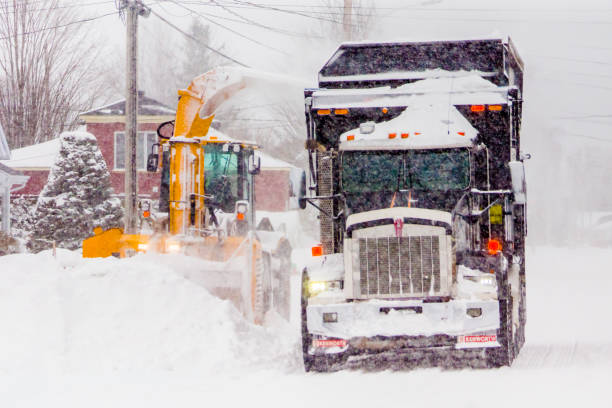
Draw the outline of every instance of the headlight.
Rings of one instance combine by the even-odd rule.
[[[176,253],[180,252],[181,248],[180,244],[175,242],[170,242],[172,243],[168,243],[166,247],[167,248],[167,252],[172,253]]]
[[[148,246],[148,244],[144,243],[138,243],[137,247],[138,251],[139,251],[143,252],[147,250]]]
[[[477,276],[464,276],[464,279],[486,286],[492,287],[496,286],[497,280],[496,282],[496,277],[493,275],[481,275]]]
[[[342,281],[310,281],[308,284],[308,292],[310,296],[315,296],[320,293],[328,291],[337,290],[342,290]]]

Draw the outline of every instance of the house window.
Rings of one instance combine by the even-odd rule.
[[[157,136],[155,132],[138,132],[137,139],[137,143],[136,162],[138,170],[146,170],[146,164],[147,156],[151,153],[152,147],[157,141]],[[115,132],[114,149],[114,170],[125,170],[125,132]]]

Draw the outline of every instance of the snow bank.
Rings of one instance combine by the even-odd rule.
[[[197,260],[178,266],[176,259],[168,258],[165,263],[160,256],[140,256],[129,259],[81,259],[77,253],[59,250],[57,260],[47,251],[36,255],[24,254],[3,257],[0,275],[0,317],[5,335],[0,336],[0,376],[9,376],[17,372],[34,370],[58,374],[94,373],[100,375],[122,372],[223,372],[238,370],[242,367],[275,366],[287,367],[286,359],[297,364],[290,342],[295,341],[295,336],[279,335],[286,328],[280,325],[274,329],[255,326],[247,323],[231,303],[214,297],[203,288],[184,278],[182,274],[203,266]],[[174,263],[174,269],[167,264]]]
[[[124,260],[112,259],[82,260],[75,252],[59,251],[57,260],[49,254],[0,256],[0,407],[177,407],[224,406],[310,407],[322,404],[332,406],[403,406],[407,400],[413,405],[475,407],[553,406],[557,407],[606,406],[612,377],[612,328],[608,312],[612,281],[608,266],[612,249],[533,248],[528,251],[527,279],[528,309],[527,342],[511,369],[445,371],[431,368],[399,372],[379,370],[371,363],[365,371],[347,371],[326,375],[302,373],[297,343],[299,327],[280,324],[273,315],[265,328],[248,325],[229,303],[216,299],[181,274],[205,267],[199,260],[141,256]],[[293,307],[299,308],[298,281],[293,280]]]

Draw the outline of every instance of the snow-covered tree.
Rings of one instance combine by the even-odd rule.
[[[93,228],[100,226],[104,229],[121,226],[123,213],[120,200],[113,196],[108,169],[94,136],[86,132],[65,132],[60,136],[61,147],[53,167],[50,172],[47,183],[39,197],[33,218],[32,238],[28,246],[35,252],[52,246],[54,240],[58,247],[77,249],[81,244],[83,239],[93,235]]]

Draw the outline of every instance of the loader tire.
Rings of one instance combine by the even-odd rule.
[[[291,251],[289,246],[289,250],[282,250],[277,253],[277,256],[279,260],[279,268],[273,271],[275,286],[274,284],[273,302],[275,311],[286,320],[289,321],[290,317],[290,304],[291,290],[290,286],[291,276]]]
[[[271,301],[270,270],[270,262],[269,255],[264,253],[257,259],[255,267],[255,282],[253,306],[253,316],[255,324],[263,324],[266,312],[269,310]]]

